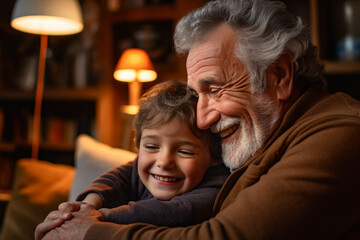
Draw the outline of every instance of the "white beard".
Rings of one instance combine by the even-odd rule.
[[[217,131],[228,127],[238,122],[240,129],[236,130],[241,132],[240,137],[228,143],[222,143],[222,156],[224,164],[233,171],[241,166],[257,152],[263,145],[266,139],[274,127],[279,117],[279,111],[271,101],[269,98],[263,95],[254,95],[253,104],[252,108],[257,118],[258,123],[253,122],[252,126],[247,124],[240,118],[231,118],[223,121],[219,121],[214,127]]]

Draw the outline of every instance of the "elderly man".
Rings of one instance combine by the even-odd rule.
[[[218,132],[222,138],[224,163],[233,171],[219,194],[214,207],[214,217],[198,225],[182,228],[167,228],[144,224],[118,225],[101,221],[101,214],[84,204],[79,211],[71,213],[61,211],[52,212],[36,231],[38,238],[46,231],[52,220],[64,214],[64,219],[74,217],[55,230],[46,234],[45,238],[74,236],[87,239],[273,239],[360,239],[360,103],[343,93],[329,94],[325,91],[325,82],[322,75],[323,68],[317,60],[315,47],[310,43],[309,36],[301,21],[289,15],[282,4],[273,1],[249,0],[220,0],[211,2],[184,17],[177,26],[175,36],[175,45],[178,52],[187,54],[188,85],[198,93],[197,117],[197,127]],[[73,212],[77,209],[66,209]]]

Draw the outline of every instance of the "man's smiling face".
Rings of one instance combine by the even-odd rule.
[[[251,92],[250,78],[247,68],[239,59],[235,57],[235,33],[229,25],[224,24],[219,26],[206,37],[204,41],[196,45],[190,50],[187,61],[188,85],[197,91],[199,98],[197,106],[197,126],[201,129],[206,129],[210,128],[215,132],[219,132],[222,138],[223,146],[223,160],[226,165],[231,168],[237,168],[247,160],[263,145],[265,137],[268,135],[272,124],[277,117],[278,111],[267,95],[263,94],[255,94]]]

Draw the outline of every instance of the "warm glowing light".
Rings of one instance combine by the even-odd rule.
[[[114,78],[118,80],[125,81],[123,82],[128,82],[135,81],[137,76],[136,70],[123,69],[121,70],[116,70],[114,73]]]
[[[83,30],[83,23],[81,7],[78,0],[16,0],[12,14],[11,21],[11,26],[17,30],[29,33],[41,35],[68,35],[77,33]]]
[[[120,70],[116,70],[114,73],[114,78],[121,81],[128,82],[129,82],[137,80],[141,82],[148,82],[153,81],[157,78],[157,74],[155,71],[151,70],[138,70],[138,71],[130,69],[124,69]]]
[[[132,48],[124,51],[121,56],[117,64],[113,75],[116,80],[130,83],[129,84],[129,104],[132,105],[137,106],[141,93],[142,86],[142,82],[148,82],[153,81],[157,78],[157,74],[154,69],[153,65],[148,55],[145,51],[141,49]]]
[[[13,19],[10,25],[14,28],[21,31],[34,34],[59,35],[63,35],[74,34],[80,32],[83,28],[83,24],[79,22],[69,19],[59,17],[49,16],[26,16]]]
[[[116,80],[127,82],[134,81],[136,80],[140,82],[148,82],[153,81],[157,78],[157,74],[154,69],[153,65],[148,55],[144,50],[140,49],[136,49],[128,49],[124,51],[119,60],[115,69],[114,76]]]
[[[122,112],[127,114],[130,115],[136,115],[138,113],[139,107],[140,106],[134,105],[123,105],[121,108],[121,110]]]
[[[151,70],[139,70],[137,76],[139,81],[142,82],[147,82],[154,81],[157,77],[157,73],[155,71]]]

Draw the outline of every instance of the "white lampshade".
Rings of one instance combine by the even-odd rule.
[[[12,15],[11,26],[17,30],[29,33],[43,35],[66,35],[78,33],[83,30],[83,22],[80,4],[79,4],[77,0],[17,0],[14,7]]]

